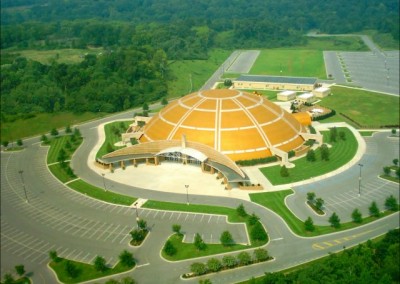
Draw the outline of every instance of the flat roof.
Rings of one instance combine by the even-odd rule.
[[[295,95],[296,93],[295,91],[291,91],[288,90],[278,93],[278,95],[285,96]]]
[[[321,92],[329,91],[330,89],[331,88],[324,87],[321,87],[314,89],[314,91]]]
[[[316,83],[317,79],[318,78],[308,77],[295,77],[275,76],[253,75],[242,75],[234,81],[256,82],[275,83],[280,83],[299,84],[303,84],[312,85]]]
[[[314,94],[310,93],[304,93],[300,95],[299,94],[298,98],[306,99],[309,98],[314,97]]]

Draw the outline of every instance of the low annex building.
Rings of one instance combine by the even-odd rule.
[[[290,101],[296,99],[296,92],[294,91],[290,91],[286,90],[288,91],[284,91],[277,94],[277,100],[284,101]]]
[[[253,75],[242,75],[232,82],[235,89],[256,89],[263,90],[268,89],[302,91],[311,91],[315,88],[316,84],[317,78],[309,77],[297,77],[275,76]]]
[[[218,172],[226,183],[248,181],[248,177],[235,162],[239,160],[248,160],[273,156],[277,156],[283,164],[288,164],[288,151],[304,148],[304,141],[311,138],[320,139],[314,134],[310,134],[306,125],[310,124],[311,118],[307,119],[303,117],[298,120],[293,115],[261,96],[236,90],[223,89],[200,91],[187,95],[169,104],[147,122],[140,134],[138,144],[126,147],[103,156],[98,162],[111,168],[117,166],[125,167],[128,163],[135,165],[141,162],[157,165],[165,161],[198,164],[204,172]]]

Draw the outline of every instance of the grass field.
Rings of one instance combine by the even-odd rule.
[[[386,125],[399,125],[399,97],[386,95],[368,91],[338,86],[331,87],[333,95],[323,98],[320,104],[321,105],[335,110],[338,116],[340,117],[339,113],[342,113],[364,127],[377,128]]]
[[[76,278],[70,278],[66,272],[65,265],[68,259],[60,258],[60,261],[58,262],[51,261],[49,265],[52,270],[57,274],[59,280],[63,283],[81,283],[85,281],[91,280],[107,276],[109,276],[125,272],[131,270],[135,266],[127,267],[119,263],[113,268],[109,268],[103,272],[97,271],[93,265],[75,261],[69,260],[70,262],[74,264],[77,269],[80,273]]]
[[[77,178],[76,176],[72,177],[66,173],[66,171],[59,165],[61,164],[55,164],[48,166],[50,171],[52,172],[54,176],[62,182],[65,183],[69,181],[73,180]],[[66,163],[66,166],[69,166],[69,163]]]
[[[104,142],[100,148],[96,155],[96,158],[99,158],[108,153],[107,148],[107,144],[110,143],[114,150],[120,149],[126,147],[124,146],[115,146],[114,144],[121,141],[121,134],[117,134],[112,130],[118,129],[119,133],[125,133],[129,126],[132,122],[131,120],[127,121],[120,121],[109,123],[105,125],[104,124],[105,137],[106,137]]]
[[[71,125],[71,126],[82,122],[97,118],[103,117],[106,115],[103,113],[88,113],[76,114],[69,112],[56,113],[58,114],[47,113],[37,114],[34,118],[26,119],[19,119],[13,122],[1,122],[1,141],[16,141],[17,139],[43,134],[49,135],[50,130],[53,128],[61,129],[59,128],[65,128],[67,124]]]
[[[71,135],[64,135],[66,136],[62,136],[54,137],[50,142],[50,148],[47,157],[47,163],[49,164],[53,163],[58,162],[57,157],[58,159],[59,151],[63,148],[65,151],[67,156],[66,160],[70,160],[72,156],[72,155],[82,142],[82,138],[76,138],[76,142],[70,142],[72,148],[68,149],[65,147],[67,141],[70,141],[71,137]]]
[[[373,133],[374,135],[375,131],[359,131],[360,135],[364,137],[369,137],[373,136]]]
[[[81,193],[100,200],[114,204],[125,205],[129,206],[138,199],[136,198],[119,194],[102,189],[87,183],[82,180],[78,180],[68,184],[69,187]]]
[[[273,185],[286,184],[308,179],[328,173],[348,163],[354,156],[357,150],[358,144],[352,132],[347,128],[337,128],[338,132],[344,131],[346,136],[346,141],[339,140],[333,143],[329,142],[329,131],[322,132],[324,138],[324,142],[330,143],[332,146],[329,150],[330,154],[329,157],[330,157],[329,161],[322,161],[320,158],[320,151],[316,149],[316,154],[317,160],[314,162],[310,162],[304,157],[294,161],[295,167],[287,170],[289,171],[289,177],[281,177],[280,172],[281,166],[276,166],[261,168],[261,171]]]
[[[168,83],[168,97],[170,98],[182,96],[199,89],[228,57],[232,51],[214,49],[209,52],[209,59],[205,60],[187,60],[173,61],[168,65],[169,71],[173,78]]]
[[[301,236],[309,237],[332,233],[340,231],[346,230],[375,221],[378,218],[370,216],[365,218],[363,218],[362,224],[358,224],[353,222],[342,223],[340,228],[336,229],[330,226],[315,226],[315,230],[313,232],[309,232],[305,230],[304,222],[296,217],[286,206],[284,202],[286,196],[290,195],[294,192],[290,188],[290,190],[279,191],[275,192],[259,193],[249,194],[251,201],[259,204],[273,211],[282,217],[294,233]],[[381,217],[387,216],[393,213],[392,211],[384,211],[381,215]],[[326,216],[327,220],[331,216]]]

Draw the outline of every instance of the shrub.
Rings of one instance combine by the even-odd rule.
[[[267,239],[267,235],[264,229],[264,228],[260,222],[257,222],[251,229],[250,234],[252,239],[256,240],[263,241]]]
[[[206,245],[200,235],[201,234],[196,233],[194,240],[194,244],[197,249],[200,250],[204,250],[206,249]]]
[[[288,152],[288,158],[291,158],[295,156],[295,151],[291,150]]]
[[[208,260],[207,263],[208,270],[214,272],[219,272],[217,271],[221,270],[222,266],[221,261],[215,258],[212,258]]]
[[[240,204],[236,209],[237,214],[242,217],[246,217],[248,215],[245,209],[243,204]]]
[[[396,198],[392,195],[390,195],[387,199],[386,197],[385,203],[385,207],[389,210],[393,211],[397,211],[398,209],[398,203]]]
[[[324,204],[324,200],[321,198],[317,198],[315,203],[315,207],[319,210],[322,210],[322,208]]]
[[[235,257],[228,255],[227,255],[222,258],[222,262],[225,267],[231,268],[236,266],[237,265],[237,261]]]
[[[126,250],[123,250],[119,256],[119,259],[122,265],[125,266],[129,267],[133,266],[135,262],[133,256],[134,255]]]
[[[390,167],[386,166],[387,167],[383,167],[383,171],[385,175],[390,175],[391,169]]]
[[[106,262],[104,258],[100,256],[97,256],[94,261],[94,266],[97,271],[104,272],[106,270],[107,270]]]
[[[172,227],[172,231],[178,234],[180,234],[181,226],[182,225],[177,224],[173,224]]]
[[[251,258],[249,254],[250,253],[244,252],[242,252],[237,255],[237,258],[240,265],[247,265],[251,262]]]
[[[287,166],[282,166],[280,171],[280,175],[283,177],[287,177],[289,176],[289,172],[287,168],[285,167]]]
[[[375,201],[374,200],[371,204],[370,208],[369,206],[369,211],[370,215],[375,216],[373,217],[378,217],[380,216],[380,212],[378,207]]]
[[[351,214],[353,222],[358,223],[362,223],[362,216],[361,212],[357,209],[356,209],[352,212],[352,216]]]
[[[176,254],[177,250],[174,246],[171,241],[167,240],[163,249],[166,254],[170,256],[172,256]]]
[[[240,160],[236,161],[236,164],[243,166],[251,166],[259,164],[263,164],[273,162],[275,162],[279,159],[275,156],[269,156],[271,157],[262,158],[247,160]]]
[[[145,231],[136,229],[130,232],[132,239],[132,241],[137,243],[143,241],[145,237],[146,234]]]
[[[67,275],[71,278],[76,278],[79,274],[80,272],[74,263],[68,260],[67,260],[65,264],[64,269]]]
[[[234,241],[230,232],[229,231],[225,231],[221,234],[220,238],[221,244],[225,246],[228,246],[234,244]]]
[[[305,228],[306,231],[313,232],[315,229],[315,225],[314,227],[313,221],[311,217],[309,217],[305,220],[304,224]]]
[[[269,257],[267,250],[266,250],[262,248],[257,248],[259,249],[255,249],[253,253],[254,255],[255,260],[259,262],[267,260]]]
[[[17,145],[20,146],[24,145],[23,144],[22,140],[20,139],[17,140]]]
[[[321,160],[329,161],[329,149],[326,144],[322,144],[324,145],[321,145],[320,149],[321,155]]]
[[[57,129],[55,128],[53,128],[50,132],[51,135],[53,136],[57,136],[59,133]]]
[[[315,152],[313,149],[309,149],[311,150],[308,150],[306,156],[306,160],[312,162],[316,161],[316,157]]]
[[[329,219],[329,221],[332,227],[337,228],[341,227],[340,226],[340,219],[336,213],[334,212],[333,212]]]
[[[392,161],[395,166],[397,166],[399,161],[399,159],[398,158],[394,158],[396,159],[392,159],[394,160]]]
[[[254,225],[257,223],[260,218],[253,212],[251,216],[249,216],[248,221],[249,225],[253,226]]]
[[[143,230],[147,230],[147,222],[145,220],[141,219],[139,219],[138,223],[139,229]]]
[[[206,273],[207,272],[207,268],[206,268],[205,264],[201,263],[192,263],[190,267],[191,272],[195,274],[196,275],[202,275]]]
[[[314,192],[307,192],[307,199],[308,201],[313,202],[315,198],[315,196],[316,196]]]

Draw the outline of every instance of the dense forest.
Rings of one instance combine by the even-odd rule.
[[[399,246],[400,238],[400,230],[390,230],[383,239],[375,243],[369,241],[365,244],[361,244],[354,248],[350,249],[345,249],[343,253],[339,254],[332,254],[327,258],[310,265],[306,268],[291,273],[285,274],[280,272],[274,273],[268,273],[260,279],[249,281],[249,283],[260,284],[323,283],[347,283],[351,284],[360,283],[373,283],[388,284],[400,282],[400,269],[398,265],[400,258],[400,250]]]
[[[167,94],[167,80],[171,79],[168,64],[171,60],[194,59],[206,59],[210,49],[221,48],[232,50],[236,48],[269,48],[305,44],[307,40],[305,33],[314,28],[327,33],[346,33],[372,29],[381,33],[392,34],[394,39],[399,40],[399,0],[359,0],[356,5],[353,1],[287,0],[201,0],[195,1],[175,0],[1,0],[1,47],[2,51],[1,88],[1,121],[16,119],[20,113],[27,117],[33,113],[67,111],[115,112],[159,99]],[[95,54],[87,54],[81,63],[65,64],[55,61],[45,65],[18,56],[18,50],[50,50],[66,48],[84,49],[98,47],[103,51]]]

